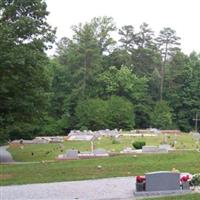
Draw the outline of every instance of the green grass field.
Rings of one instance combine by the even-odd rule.
[[[200,200],[200,194],[188,194],[190,195],[176,196],[167,197],[157,198],[150,198],[144,200]]]
[[[82,160],[66,161],[60,161],[45,163],[15,164],[17,165],[0,165],[1,169],[0,179],[1,185],[21,184],[32,183],[54,182],[61,181],[83,180],[88,179],[129,176],[142,175],[147,172],[168,170],[172,170],[172,168],[176,168],[182,172],[189,172],[193,174],[200,171],[200,153],[196,152],[183,152],[179,151],[175,152],[163,155],[164,154],[148,155],[138,155],[137,157],[129,156],[117,156],[105,158],[91,159]],[[97,166],[102,165],[102,167],[100,170]]]
[[[62,144],[47,144],[25,145],[24,150],[19,147],[15,147],[9,148],[9,150],[12,154],[15,160],[18,161],[32,161],[53,160],[57,155],[62,154],[67,150],[72,148],[77,149],[81,151],[90,151],[90,142],[78,141],[67,141]],[[117,152],[121,151],[125,147],[132,147],[132,143],[135,141],[141,140],[145,141],[147,145],[158,145],[162,143],[164,139],[164,135],[159,135],[161,136],[153,137],[121,137],[120,139],[120,143],[118,144],[112,144],[112,139],[109,138],[105,138],[105,137],[100,140],[95,141],[95,147],[98,148],[103,148],[109,151],[113,152]],[[197,145],[193,139],[191,135],[187,134],[176,135],[177,144],[175,145],[176,149],[196,149]],[[169,144],[173,142],[175,136],[169,136],[168,141]],[[35,155],[32,155],[32,151],[33,153]]]
[[[90,151],[90,142],[76,141],[67,141],[62,144],[47,144],[25,145],[23,150],[19,147],[10,147],[9,150],[16,161],[36,161],[39,163],[32,163],[9,165],[0,165],[0,184],[3,185],[19,184],[48,182],[67,181],[91,179],[114,177],[129,176],[142,175],[147,172],[168,170],[172,170],[174,167],[182,172],[199,173],[200,171],[200,154],[196,151],[185,151],[187,149],[195,149],[197,148],[196,144],[191,135],[187,134],[176,135],[176,149],[179,149],[180,151],[173,152],[168,154],[160,154],[138,155],[135,157],[132,155],[124,155],[105,158],[92,159],[68,161],[55,161],[55,157],[69,149],[73,148],[82,151]],[[125,147],[131,147],[134,141],[142,140],[146,142],[147,145],[158,145],[162,143],[165,137],[161,135],[156,137],[120,137],[120,144],[112,144],[112,139],[104,137],[100,140],[95,141],[95,148],[103,148],[112,152],[119,152]],[[170,136],[168,139],[168,143],[172,143],[175,136]],[[97,166],[99,165],[103,167],[99,169]]]

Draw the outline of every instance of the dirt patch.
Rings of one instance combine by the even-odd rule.
[[[11,174],[0,174],[0,180],[6,180],[11,178],[15,175]]]

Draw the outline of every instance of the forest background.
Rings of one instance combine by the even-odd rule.
[[[163,28],[157,36],[147,23],[142,23],[137,32],[133,25],[125,25],[119,28],[115,26],[114,18],[105,16],[94,18],[86,23],[72,26],[73,34],[72,38],[64,37],[56,44],[56,54],[52,57],[47,56],[46,51],[55,41],[56,30],[49,25],[46,19],[48,15],[46,2],[39,0],[0,0],[0,7],[0,129],[0,138],[1,142],[11,139],[28,139],[40,135],[56,135],[65,134],[72,129],[88,130],[111,129],[116,128],[126,130],[153,127],[161,129],[179,129],[184,132],[188,132],[195,128],[193,118],[200,113],[200,56],[197,52],[193,52],[189,55],[184,54],[180,48],[180,37],[176,35],[176,31],[169,27]],[[118,34],[118,40],[112,36]]]

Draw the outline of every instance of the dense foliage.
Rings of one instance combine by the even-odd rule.
[[[102,100],[98,98],[96,99],[89,99],[82,101],[79,102],[75,109],[76,127],[78,129],[89,129],[94,130],[105,129],[108,127],[111,129],[115,129],[116,127],[120,128],[129,129],[133,128],[134,124],[134,116],[133,107],[131,103],[129,101],[117,96],[112,96],[110,99],[106,100]]]
[[[48,47],[48,43],[54,41],[54,32],[46,22],[46,17],[48,14],[44,1],[38,0],[1,0],[0,3],[0,102],[0,129],[1,139],[26,138],[30,137],[36,133],[38,128],[40,120],[46,108],[47,91],[49,84],[48,77],[45,68],[48,59],[45,53],[45,49]]]
[[[135,149],[142,149],[143,145],[144,147],[146,143],[143,141],[136,141],[132,144]]]
[[[45,1],[41,0],[1,0],[0,7],[0,97],[1,101],[0,108],[0,140],[19,138],[30,138],[38,134],[60,134],[72,129],[90,129],[94,130],[108,128],[112,129],[116,128],[121,129],[156,127],[162,129],[178,128],[184,131],[191,131],[194,126],[193,117],[200,112],[200,55],[194,52],[186,56],[179,48],[179,38],[171,28],[164,28],[157,37],[147,23],[143,23],[137,33],[132,25],[126,25],[118,29],[111,17],[102,17],[94,18],[89,22],[72,27],[74,33],[72,38],[63,37],[57,44],[57,54],[51,59],[47,57],[45,51],[54,40],[55,32],[46,22],[47,13]],[[118,31],[119,37],[117,42],[112,35]]]

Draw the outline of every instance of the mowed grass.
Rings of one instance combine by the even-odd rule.
[[[80,141],[66,141],[62,144],[45,144],[25,145],[23,150],[19,147],[10,147],[9,150],[13,156],[16,161],[35,161],[50,160],[54,160],[59,154],[63,154],[68,149],[73,149],[71,148],[77,149],[80,151],[90,151],[91,147],[91,146],[90,142]],[[107,137],[104,137],[100,140],[95,141],[95,148],[103,148],[109,151],[114,152],[119,152],[125,148],[126,147],[132,147],[132,143],[135,141],[145,141],[147,146],[148,145],[157,145],[161,144],[164,140],[164,136],[162,135],[158,135],[160,136],[152,137],[121,137],[120,139],[120,143],[118,144],[112,144],[112,139]],[[195,149],[197,148],[197,144],[191,135],[187,134],[182,134],[176,136],[172,135],[167,137],[168,143],[173,143],[174,139],[176,138],[177,143],[176,144],[176,149]]]
[[[55,144],[51,143],[47,144],[32,144],[24,145],[24,147],[22,150],[19,146],[17,147],[10,147],[8,150],[12,155],[15,161],[25,161],[23,162],[32,161],[38,161],[49,160],[53,160],[60,154],[61,154],[65,153],[67,149],[73,149],[71,148],[78,149],[81,151],[89,150],[90,148],[90,143],[86,142],[78,141],[68,141],[61,144]]]
[[[153,198],[143,199],[146,200],[200,200],[200,194],[196,194],[198,193],[194,194],[190,194],[181,196],[173,196],[167,197],[157,198]]]
[[[67,161],[60,161],[44,163],[14,164],[16,165],[0,165],[1,169],[0,179],[1,185],[21,184],[32,183],[38,183],[64,181],[69,181],[91,179],[114,177],[142,175],[147,172],[168,170],[172,170],[172,168],[176,168],[182,172],[189,172],[193,174],[200,172],[200,153],[196,152],[183,152],[177,151],[179,152],[168,153],[170,154],[138,155],[137,157],[131,156],[117,156],[105,158]],[[98,164],[102,166],[101,168],[98,168]]]

